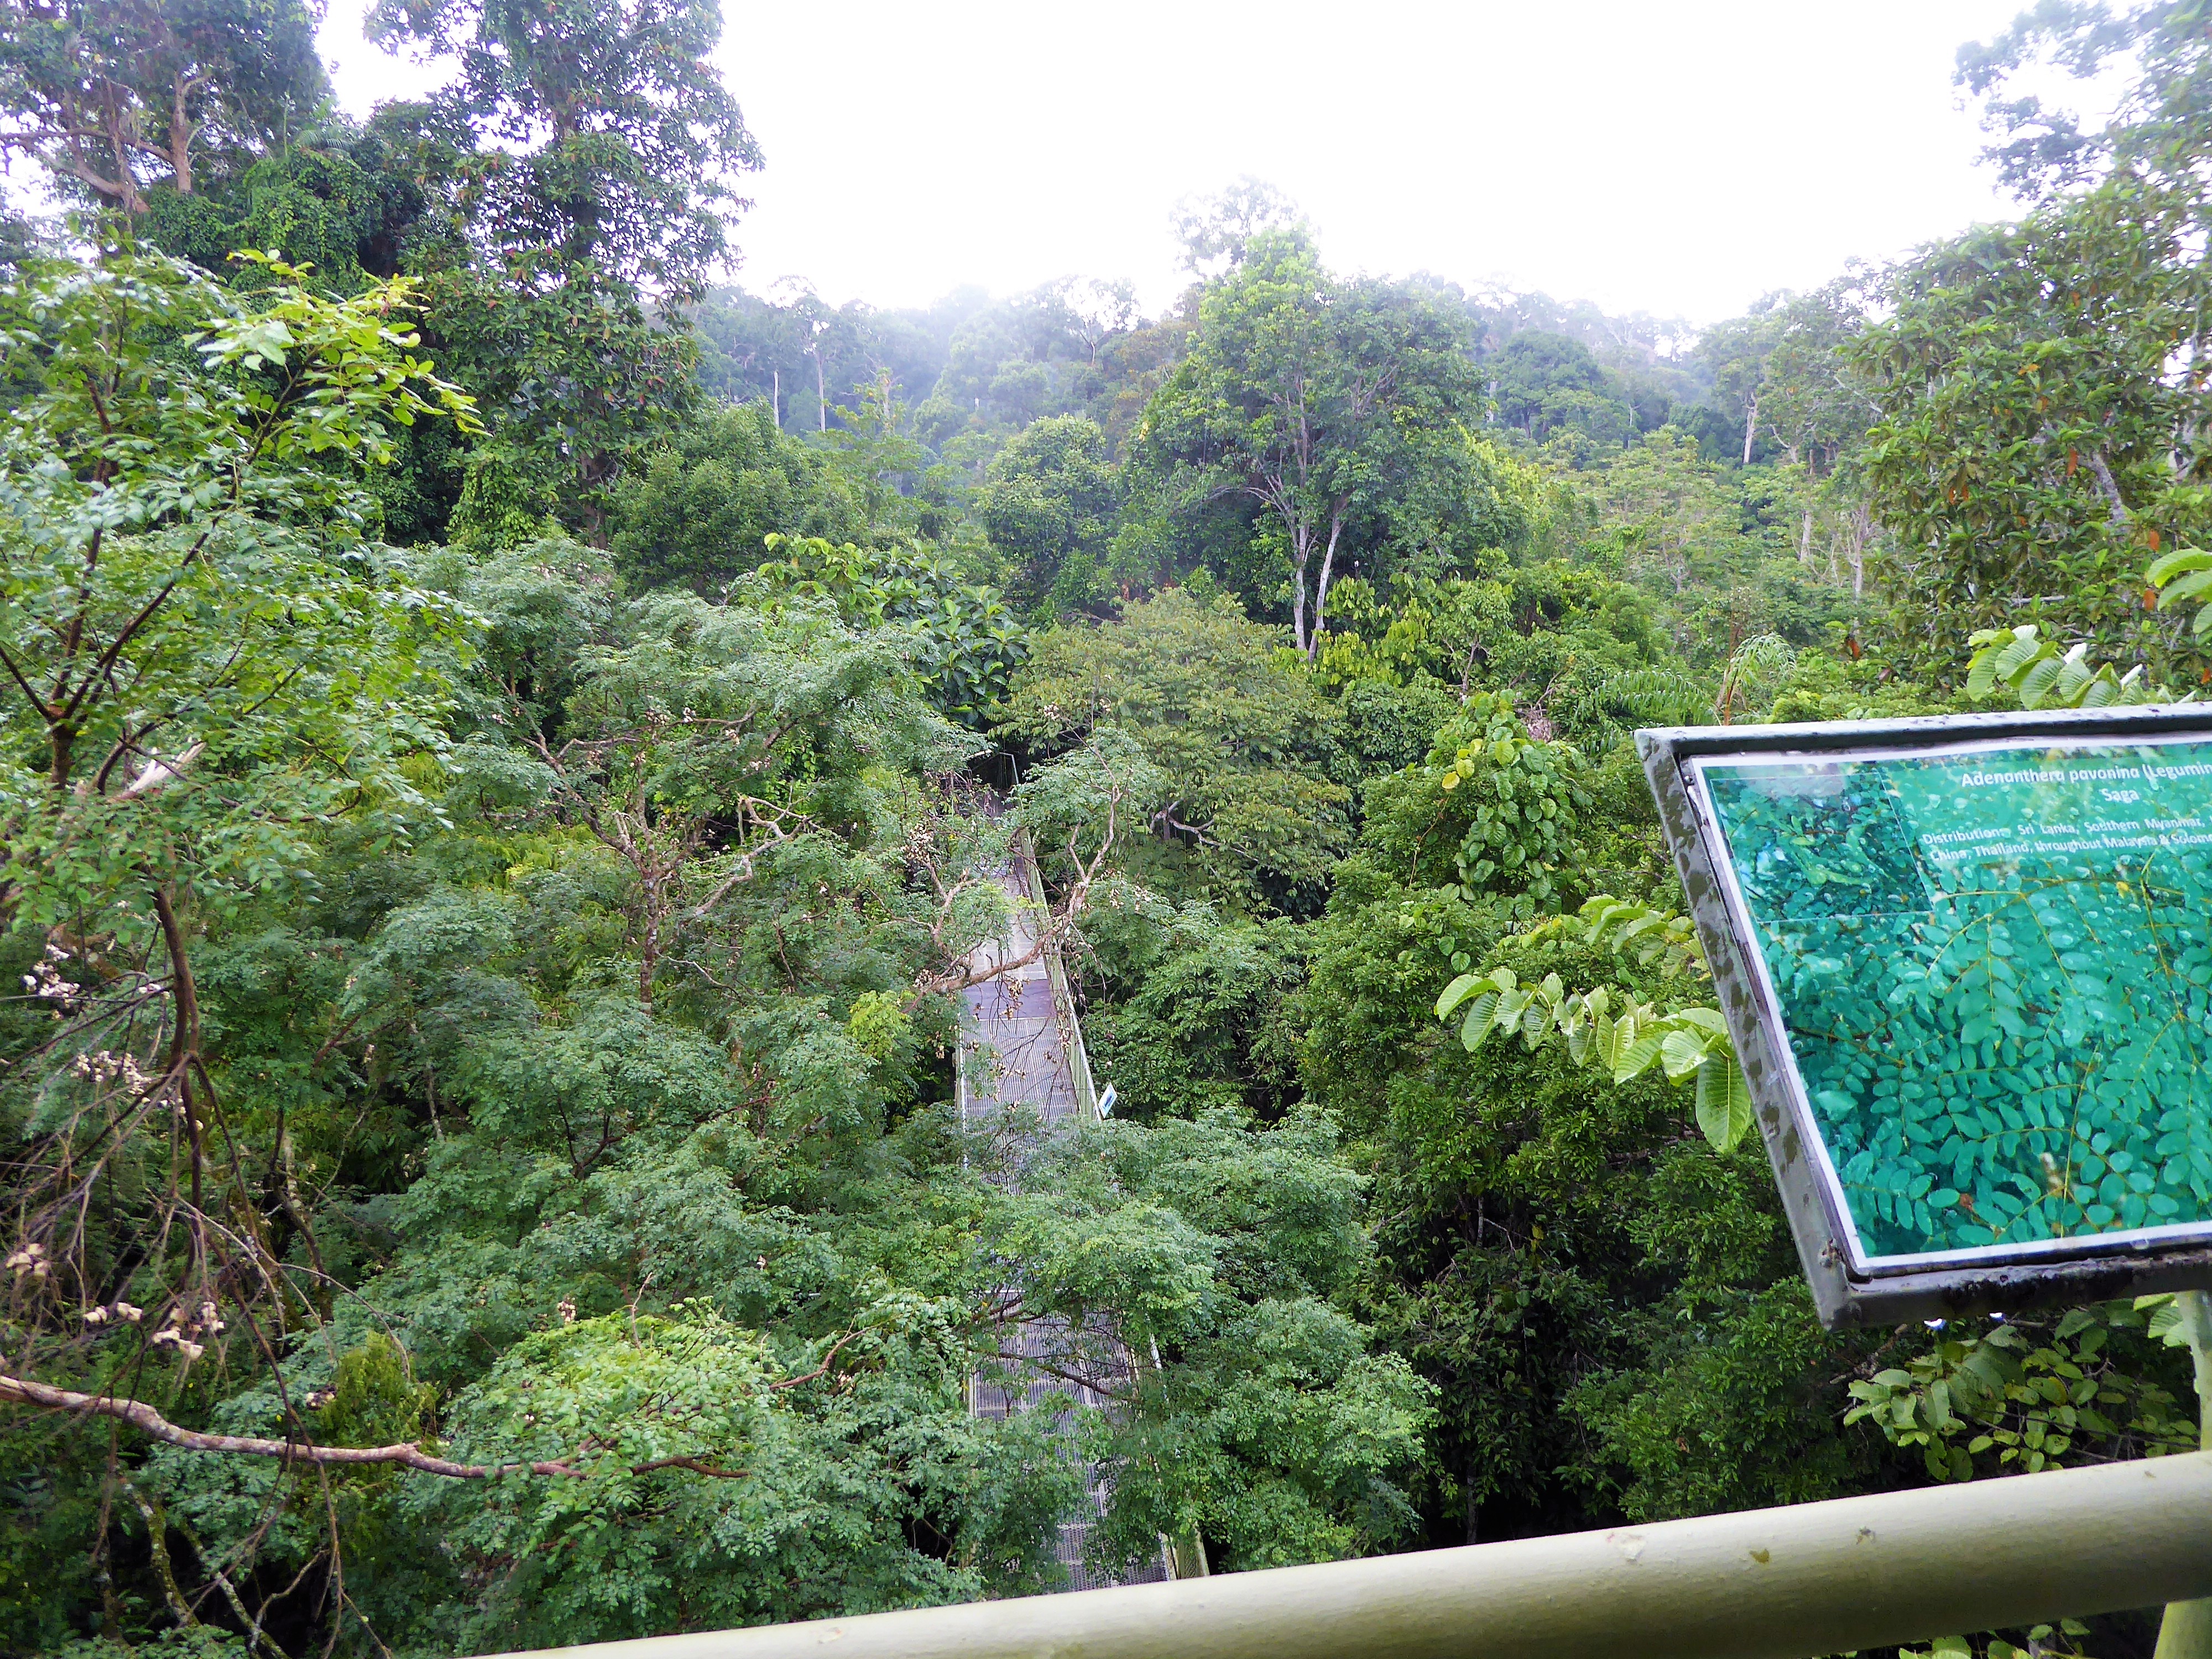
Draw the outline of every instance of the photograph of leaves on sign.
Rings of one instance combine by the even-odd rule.
[[[1795,1100],[1812,1128],[1851,1273],[2048,1258],[2212,1234],[2212,945],[2202,924],[2212,904],[2212,742],[2200,732],[2143,741],[2013,739],[1911,750],[1698,757],[1689,767],[1726,854],[1720,880],[1784,1031]]]

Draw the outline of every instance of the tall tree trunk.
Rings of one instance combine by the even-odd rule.
[[[2128,531],[2131,520],[2102,448],[2090,450],[2089,462],[2100,493],[2108,503],[2108,520],[2115,530],[2124,534]]]
[[[1340,503],[1333,513],[1331,530],[1319,576],[1316,597],[1311,631],[1304,648],[1309,661],[1317,651],[1319,635],[1324,628],[1326,597],[1332,576],[1334,557],[1339,544],[1343,520],[1344,507]]]
[[[809,349],[816,364],[817,382],[818,430],[826,434],[827,417],[826,384],[822,357],[818,346]]]
[[[188,117],[185,100],[194,82],[180,71],[173,78],[169,140],[170,159],[173,174],[173,186],[178,195],[191,195],[195,189],[190,147],[195,129]]]
[[[1751,464],[1756,435],[1759,401],[1755,389],[1748,398],[1747,406],[1745,438],[1742,453],[1742,465],[1747,466]]]
[[[78,163],[70,170],[103,194],[114,198],[134,219],[146,212],[149,204],[140,190],[131,167],[126,139],[131,118],[120,104],[115,83],[102,77],[100,105],[103,130],[113,158],[114,177],[112,181],[104,179],[78,160],[78,143],[74,137],[68,142],[72,161]]]
[[[647,915],[641,946],[638,980],[640,1005],[642,1012],[649,1018],[654,1013],[653,987],[659,955],[665,907],[654,885],[648,884],[645,896]]]

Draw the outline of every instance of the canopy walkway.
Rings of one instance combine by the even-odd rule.
[[[1577,1534],[1200,1578],[1202,1559],[1179,1575],[1170,1546],[1124,1580],[1091,1572],[1083,1547],[1110,1491],[1111,1468],[1090,1468],[1086,1502],[1061,1529],[1056,1553],[1085,1595],[1032,1597],[605,1644],[563,1650],[563,1659],[799,1659],[833,1650],[844,1659],[1601,1659],[1628,1650],[1658,1659],[1782,1659],[1887,1646],[1945,1632],[1995,1629],[2212,1596],[2212,1454],[2201,1453]],[[1034,1146],[1098,1115],[1087,1058],[1060,961],[1036,945],[1046,911],[1030,847],[1019,837],[998,878],[1014,902],[1014,921],[971,957],[971,969],[1016,964],[968,989],[957,1078],[963,1122],[981,1132],[1012,1133]],[[1071,1385],[1057,1370],[1113,1381],[1132,1376],[1129,1357],[1111,1330],[1072,1331],[1064,1322],[1040,1318],[1012,1328],[996,1369],[970,1379],[970,1410],[998,1418],[1038,1408],[1056,1391],[1111,1413],[1110,1393]],[[1018,1146],[994,1166],[1018,1183],[1025,1161]],[[2173,1659],[2198,1659],[2203,1646],[2177,1644]]]
[[[966,989],[957,1075],[958,1104],[964,1128],[1012,1139],[1000,1179],[1017,1183],[1036,1141],[1098,1120],[1097,1097],[1068,983],[1055,947],[1036,948],[1048,911],[1027,832],[1016,833],[1007,861],[994,872],[1012,902],[1012,919],[1005,934],[981,945],[970,960],[970,971],[1006,969]],[[1008,1331],[994,1374],[979,1373],[969,1380],[969,1409],[975,1416],[1001,1418],[1040,1408],[1055,1393],[1073,1397],[1078,1406],[1112,1413],[1120,1407],[1108,1391],[1133,1383],[1135,1371],[1126,1347],[1110,1328],[1074,1329],[1062,1318],[1024,1319]],[[1055,1552],[1077,1590],[1176,1577],[1175,1554],[1164,1541],[1158,1555],[1126,1575],[1103,1576],[1085,1564],[1085,1545],[1110,1493],[1111,1469],[1096,1464],[1088,1468],[1085,1497],[1076,1515],[1061,1525]],[[1072,1434],[1076,1425],[1069,1413],[1060,1425]]]

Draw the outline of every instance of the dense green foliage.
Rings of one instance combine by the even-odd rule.
[[[1290,203],[1252,180],[1180,214],[1192,284],[1159,318],[1102,281],[894,312],[716,287],[757,149],[707,58],[720,27],[712,0],[386,0],[374,25],[454,69],[433,99],[336,118],[295,0],[48,7],[0,44],[0,143],[39,159],[77,218],[9,241],[0,298],[0,1121],[9,1220],[0,1348],[0,1653],[106,1659],[145,1646],[276,1656],[483,1652],[1048,1590],[1087,1463],[1115,1471],[1091,1564],[1110,1571],[1188,1542],[1222,1571],[1656,1518],[2179,1449],[2192,1433],[2174,1306],[1831,1335],[1815,1322],[1631,744],[1635,726],[2167,696],[2208,677],[2203,24],[2192,4],[2044,9],[1964,62],[2027,214],[1710,328],[1334,270]],[[2072,1151],[2031,1102],[2063,1056],[2020,1054],[2001,918],[1981,917],[1867,1021],[1914,1020],[2016,1079],[2015,1098],[1899,1113],[1863,1137],[1875,1221],[1899,1235],[2152,1214],[2173,1190],[2108,1146]],[[961,1006],[1013,917],[998,876],[1017,828],[1034,836],[1110,1119],[1038,1146],[971,1128],[957,1108]],[[973,1415],[969,1392],[1035,1321],[1067,1334],[1065,1375],[1115,1406]],[[2014,92],[2042,59],[2090,74],[2126,52],[2134,90],[2099,133]],[[1880,850],[1778,811],[1776,841],[1826,860],[1791,902],[1885,878]],[[2203,905],[2157,896],[2177,1005],[2203,1016]],[[1893,992],[1850,939],[1820,972]],[[2039,1192],[1983,1154],[2001,1144],[2057,1171]]]

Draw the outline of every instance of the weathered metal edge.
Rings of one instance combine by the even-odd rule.
[[[2212,1248],[2140,1240],[2095,1258],[1925,1270],[1859,1279],[1848,1273],[1829,1198],[1814,1174],[1799,1109],[1772,1045],[1781,1024],[1747,961],[1753,942],[1741,938],[1716,872],[1717,848],[1686,777],[1686,763],[1700,755],[1826,751],[1881,747],[1936,746],[2001,737],[2084,738],[2212,730],[2212,704],[1923,717],[1908,720],[1646,729],[1636,739],[1689,911],[1712,967],[1716,993],[1743,1068],[1789,1224],[1822,1324],[1830,1329],[1979,1313],[2009,1313],[2167,1291],[2212,1287]]]
[[[2124,737],[2131,733],[2201,731],[2212,736],[2212,702],[2115,708],[1958,714],[1854,721],[1650,728],[1636,734],[1649,771],[1649,742],[1664,743],[1680,761],[1697,755],[1749,752],[1805,752],[1880,746],[1930,746],[2004,737],[2063,736],[2073,740],[2105,734]]]
[[[1676,730],[1639,731],[1638,747],[1685,894],[1685,902],[1704,945],[1719,1003],[1753,1097],[1754,1110],[1799,1257],[1823,1326],[1855,1323],[1853,1290],[1844,1272],[1835,1224],[1815,1175],[1789,1091],[1783,1084],[1769,1033],[1780,1028],[1760,1017],[1764,992],[1746,965],[1714,865],[1718,850],[1708,846],[1704,824],[1682,775]]]

